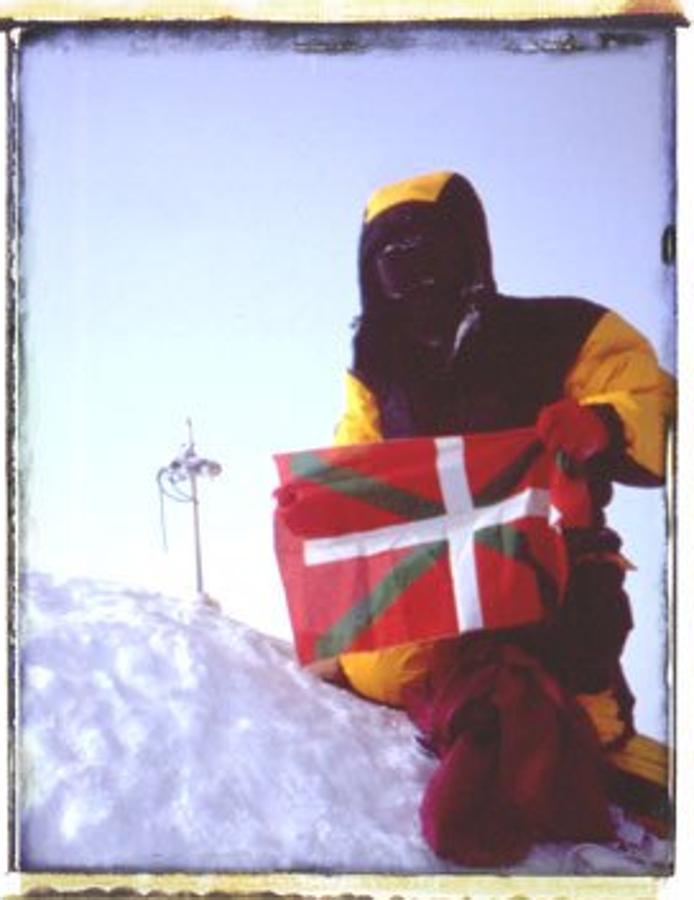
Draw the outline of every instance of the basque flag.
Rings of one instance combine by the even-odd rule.
[[[551,613],[561,601],[566,579],[566,553],[560,526],[589,524],[589,497],[584,481],[570,478],[544,448],[532,428],[488,434],[396,440],[275,455],[281,482],[276,494],[275,546],[287,600],[298,656],[302,663],[347,651],[364,650],[484,628],[506,628],[538,621]]]

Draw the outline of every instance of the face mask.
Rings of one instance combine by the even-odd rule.
[[[457,287],[462,281],[458,272],[454,255],[448,247],[423,236],[412,236],[388,243],[375,257],[375,268],[381,291],[387,300],[395,302],[414,301],[418,298],[445,297],[455,295]]]
[[[448,357],[455,342],[456,332],[464,312],[463,288],[458,253],[449,245],[421,235],[414,235],[388,244],[375,256],[375,271],[381,294],[387,306],[387,313],[411,342],[434,356]]]

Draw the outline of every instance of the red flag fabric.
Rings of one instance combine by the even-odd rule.
[[[298,656],[303,663],[347,651],[365,650],[484,628],[506,628],[540,620],[560,604],[567,575],[565,549],[559,526],[589,524],[590,504],[585,482],[570,477],[543,447],[533,428],[488,434],[396,440],[275,455],[280,476],[275,517],[275,546],[287,600]]]

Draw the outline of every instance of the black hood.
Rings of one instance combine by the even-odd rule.
[[[417,177],[381,188],[372,195],[366,209],[359,248],[359,274],[362,312],[377,314],[384,304],[373,267],[374,256],[387,245],[415,233],[424,234],[436,241],[442,241],[455,246],[455,255],[459,256],[462,284],[479,296],[494,294],[496,290],[492,269],[492,259],[485,214],[481,201],[469,181],[457,173],[438,172]]]

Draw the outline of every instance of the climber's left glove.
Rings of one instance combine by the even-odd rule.
[[[554,453],[562,450],[573,462],[584,463],[610,448],[612,435],[607,423],[598,411],[588,406],[583,406],[571,398],[566,398],[544,407],[537,418],[536,427],[539,437],[548,449]]]

